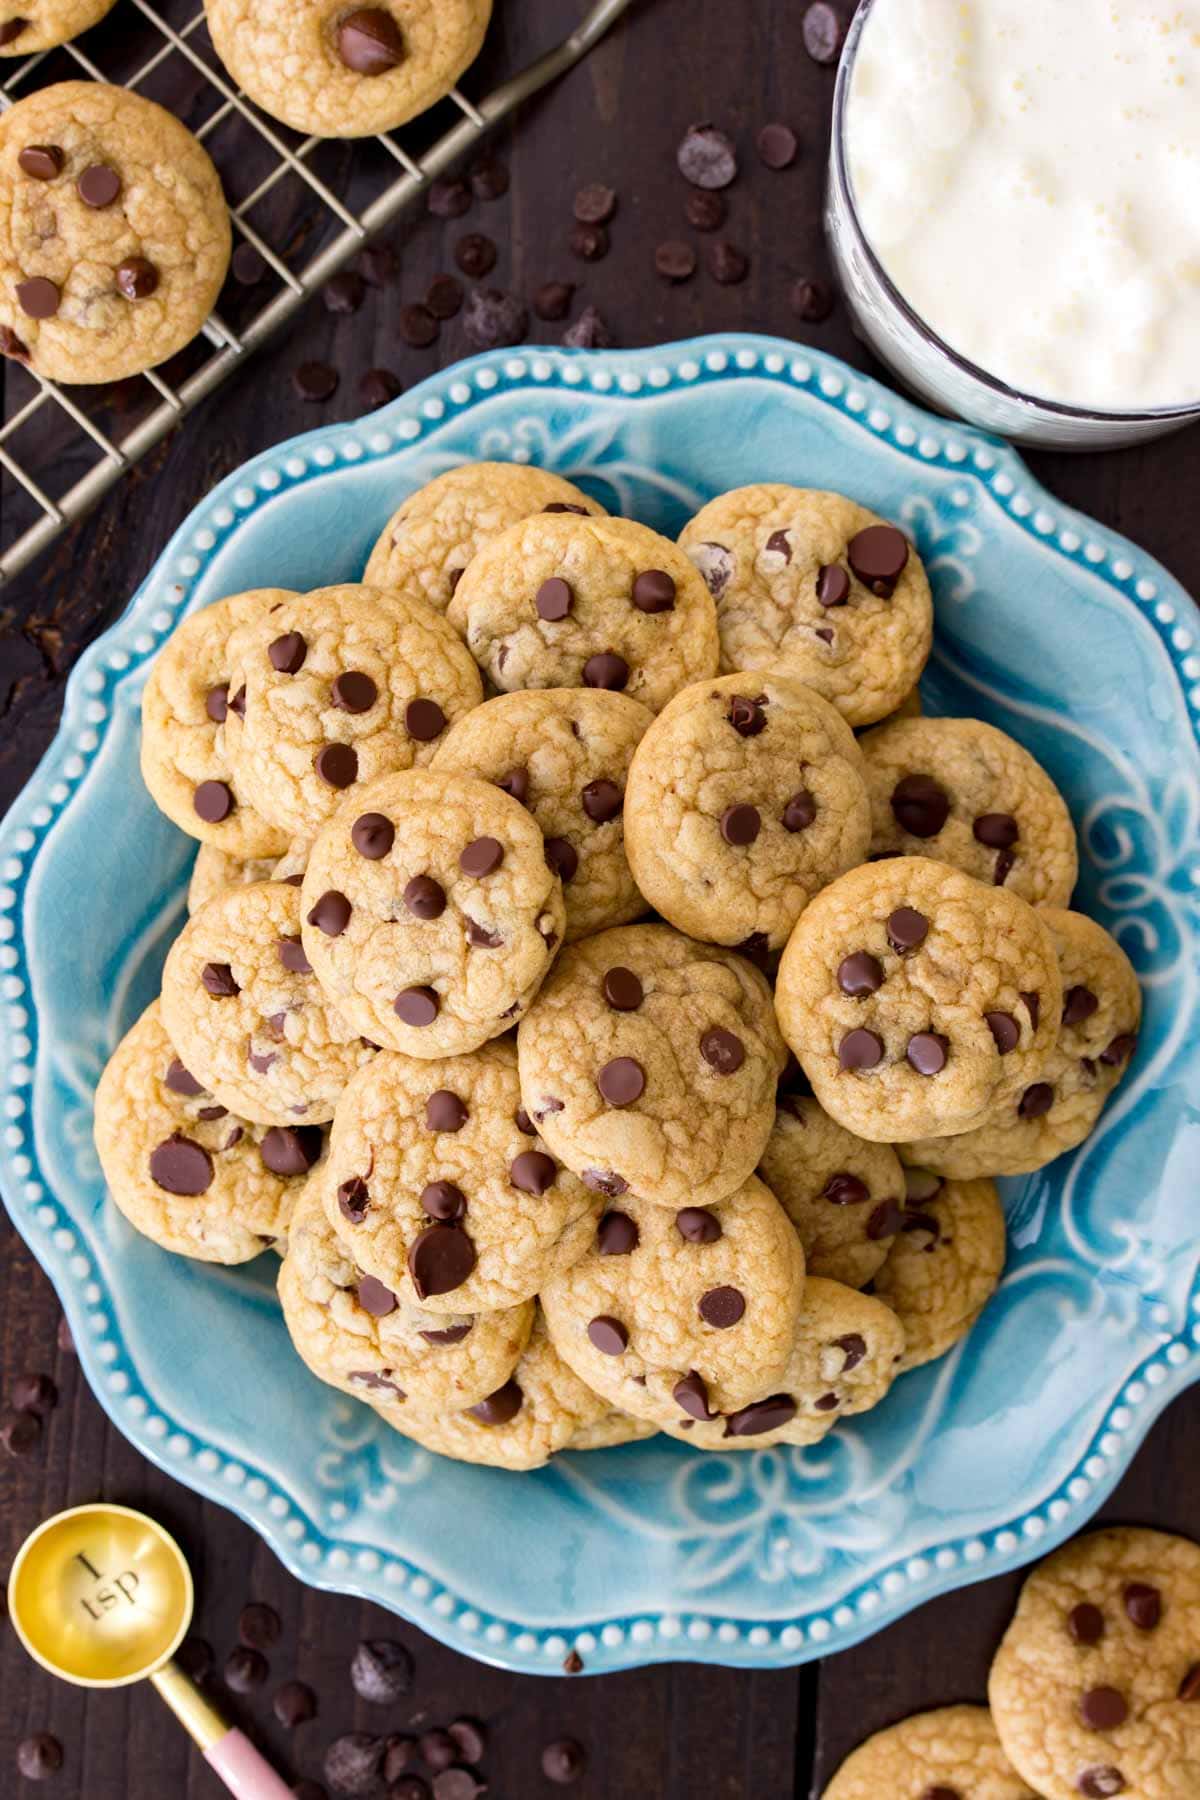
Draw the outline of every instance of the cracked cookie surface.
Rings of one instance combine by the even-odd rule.
[[[302,133],[328,137],[359,137],[389,131],[433,105],[448,92],[479,52],[491,13],[491,0],[442,0],[434,7],[421,0],[387,0],[373,7],[350,8],[336,0],[204,0],[207,21],[218,56],[239,86],[267,113]]]
[[[899,707],[918,679],[928,656],[932,637],[932,602],[923,564],[906,536],[863,506],[836,493],[763,483],[733,490],[712,500],[687,524],[678,541],[700,571],[716,603],[723,670],[764,670],[805,684],[831,701],[853,727],[873,723]]]
[[[773,1122],[776,1083],[785,1059],[766,981],[743,957],[692,941],[664,925],[630,925],[591,937],[565,949],[517,1034],[523,1103],[552,1151],[596,1191],[612,1199],[628,1192],[671,1208],[718,1202],[742,1185],[758,1163]]]
[[[210,899],[229,888],[248,885],[263,880],[288,881],[298,888],[306,865],[309,845],[306,841],[297,839],[292,842],[281,856],[243,859],[223,851],[210,844],[201,844],[194,862],[187,892],[187,907],[190,916]]]
[[[894,1312],[878,1300],[821,1277],[806,1277],[798,1325],[789,1358],[773,1391],[737,1409],[711,1419],[681,1419],[678,1412],[665,1426],[670,1435],[704,1450],[758,1450],[780,1443],[801,1447],[819,1443],[844,1417],[869,1411],[883,1399],[899,1369],[904,1341],[903,1329]]]
[[[365,1402],[420,1412],[456,1411],[478,1403],[509,1380],[529,1338],[535,1310],[531,1301],[488,1312],[435,1312],[400,1297],[365,1275],[326,1219],[320,1173],[307,1186],[294,1212],[277,1284],[284,1318],[297,1353],[320,1379]]]
[[[1078,856],[1074,826],[1065,803],[1048,774],[1024,748],[1005,733],[981,720],[919,717],[889,722],[860,738],[872,811],[872,856],[919,855],[948,863],[986,884],[1004,886],[1035,905],[1067,905],[1078,876]]]
[[[625,845],[626,784],[631,758],[654,715],[626,695],[587,689],[524,690],[491,698],[455,724],[440,744],[432,766],[437,770],[462,773],[495,783],[526,806],[542,831],[563,883],[567,941],[633,920],[648,909],[628,864]]]
[[[324,988],[346,1018],[375,1043],[422,1058],[466,1052],[510,1029],[535,996],[563,936],[565,916],[561,879],[548,861],[543,834],[528,810],[497,786],[457,774],[415,769],[379,779],[345,802],[312,845],[302,891],[304,947]]]
[[[985,1707],[957,1705],[915,1715],[873,1735],[845,1760],[824,1793],[823,1800],[901,1800],[1039,1800],[1005,1757],[990,1713]]]
[[[456,588],[446,614],[497,689],[592,687],[623,692],[657,712],[683,686],[717,672],[718,646],[714,605],[690,561],[674,544],[644,526],[626,519],[542,513],[513,525],[486,544],[470,562]]]
[[[871,1141],[895,1142],[968,1130],[1016,1099],[1037,1077],[1053,1045],[1062,998],[1061,979],[1052,941],[1038,912],[1005,888],[986,887],[959,871],[925,858],[901,857],[859,867],[824,889],[802,913],[780,963],[775,1002],[783,1033],[826,1111],[849,1130]]]
[[[187,1067],[221,1102],[249,1120],[274,1125],[318,1124],[329,1120],[347,1079],[376,1053],[322,991],[301,945],[300,892],[290,883],[271,881],[224,890],[193,915],[171,948],[163,971],[162,1020]]]
[[[0,350],[53,381],[95,383],[127,377],[165,361],[195,336],[214,304],[229,264],[232,228],[219,177],[204,148],[176,118],[154,103],[124,89],[90,82],[63,82],[29,95],[12,106],[0,123]]]
[[[759,1173],[782,1204],[801,1239],[809,1273],[857,1289],[867,1285],[886,1258],[899,1223],[906,1190],[900,1160],[890,1145],[860,1140],[827,1115],[814,1098],[786,1094],[780,1098],[771,1135],[760,1160]]]
[[[515,1045],[502,1039],[459,1057],[420,1060],[384,1052],[347,1087],[339,1102],[331,1139],[328,1179],[322,1186],[328,1222],[358,1265],[405,1303],[416,1302],[434,1311],[471,1312],[510,1306],[536,1295],[543,1283],[584,1253],[602,1202],[548,1152],[521,1108]]]
[[[1200,1790],[1200,1546],[1187,1539],[1152,1530],[1111,1527],[1076,1539],[1047,1559],[1025,1581],[1016,1612],[992,1665],[988,1699],[1007,1756],[1046,1800],[1104,1800],[1122,1793],[1138,1800],[1191,1800]]]
[[[1000,1282],[1006,1255],[1005,1215],[992,1180],[945,1181],[925,1170],[906,1170],[906,1201],[899,1228],[886,1260],[873,1279],[873,1293],[895,1311],[904,1330],[905,1348],[898,1372],[909,1371],[944,1354],[971,1329]]]
[[[762,1397],[784,1373],[796,1337],[804,1282],[803,1254],[784,1212],[764,1184],[753,1177],[717,1207],[685,1207],[678,1212],[629,1196],[613,1202],[599,1223],[584,1257],[545,1287],[541,1298],[552,1342],[576,1373],[614,1406],[662,1427],[732,1411]]]
[[[634,754],[626,796],[626,840],[630,865],[639,887],[653,907],[679,929],[704,941],[780,949],[805,905],[827,883],[865,859],[870,839],[870,816],[860,753],[849,727],[832,706],[811,690],[772,674],[743,673],[697,682],[673,698],[650,726]]]
[[[111,1197],[133,1227],[167,1251],[207,1261],[233,1265],[252,1259],[269,1247],[280,1248],[308,1172],[322,1154],[325,1133],[313,1126],[264,1128],[236,1116],[214,1099],[179,1058],[164,1028],[156,1000],[129,1030],[109,1060],[96,1090],[95,1144]]]
[[[1136,974],[1120,945],[1102,926],[1083,914],[1046,906],[1038,911],[1049,932],[1059,960],[1063,1001],[1056,1041],[1036,1080],[999,1113],[972,1131],[950,1138],[925,1138],[901,1147],[904,1160],[948,1176],[1013,1175],[1035,1171],[1085,1140],[1094,1128],[1109,1097],[1126,1072],[1135,1053],[1141,1014],[1141,993]]]
[[[388,773],[430,762],[447,728],[482,700],[482,683],[471,657],[446,622],[423,603],[357,584],[343,584],[288,597],[236,631],[229,646],[233,688],[241,695],[227,722],[227,748],[237,777],[257,810],[290,836],[313,836],[349,793]]]
[[[548,512],[605,516],[605,508],[565,478],[530,464],[479,462],[452,467],[410,495],[392,515],[373,548],[362,580],[426,602],[444,614],[465,567],[477,552],[508,527],[535,514]]]
[[[289,590],[266,588],[225,597],[182,620],[152,664],[142,697],[141,774],[158,807],[184,831],[233,858],[279,858],[288,846],[288,831],[268,821],[252,804],[240,776],[233,770],[228,728],[232,706],[240,704],[232,667],[231,644],[238,631],[292,597]]]

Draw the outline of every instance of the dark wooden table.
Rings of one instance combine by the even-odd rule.
[[[501,247],[491,282],[529,294],[546,279],[576,280],[624,346],[661,341],[712,328],[758,328],[812,342],[870,368],[840,309],[819,326],[802,325],[788,303],[796,278],[826,272],[819,210],[832,73],[809,62],[799,41],[800,0],[644,0],[587,64],[535,104],[496,145],[513,173],[508,196],[449,223],[422,215],[393,234],[402,275],[350,317],[334,317],[316,301],[289,338],[250,366],[34,569],[0,593],[0,809],[15,795],[54,733],[64,679],[81,648],[115,617],[175,526],[218,478],[275,440],[318,422],[355,416],[360,374],[383,365],[409,384],[468,350],[458,321],[427,352],[404,348],[395,328],[399,305],[421,297],[465,230],[486,231]],[[555,1792],[540,1774],[540,1746],[568,1733],[589,1753],[580,1795],[708,1800],[817,1795],[843,1755],[864,1733],[923,1705],[983,1697],[987,1663],[1015,1595],[1016,1579],[994,1580],[933,1602],[854,1651],[795,1672],[744,1674],[678,1665],[595,1680],[518,1677],[472,1664],[370,1606],[300,1587],[242,1524],[147,1465],[106,1421],[69,1354],[56,1348],[57,1304],[49,1285],[6,1221],[0,1235],[0,1391],[29,1369],[53,1371],[62,1395],[39,1449],[20,1460],[0,1456],[0,1572],[27,1531],[46,1513],[100,1494],[147,1507],[179,1534],[195,1566],[199,1598],[196,1629],[223,1659],[236,1640],[237,1611],[249,1597],[271,1601],[285,1621],[268,1684],[250,1701],[226,1698],[229,1709],[267,1744],[287,1774],[317,1776],[325,1743],[347,1729],[401,1730],[472,1714],[488,1722],[491,1793],[508,1800]],[[15,1743],[30,1731],[52,1730],[66,1746],[65,1768],[45,1793],[89,1800],[217,1800],[222,1790],[149,1691],[87,1695],[57,1684],[27,1661],[9,1629],[0,1627],[0,1793],[39,1792],[14,1776]],[[1200,539],[1194,527],[1200,432],[1135,451],[1083,459],[1034,457],[1037,473],[1056,494],[1132,536],[1200,591]],[[749,278],[723,287],[702,268],[691,282],[669,287],[654,273],[653,248],[665,238],[705,241],[685,226],[674,148],[689,122],[712,119],[736,135],[742,162],[722,234],[751,257]],[[1200,1491],[1200,1393],[1192,1392],[1158,1422],[1104,1515],[1195,1532]],[[411,1700],[383,1716],[354,1698],[345,1672],[355,1644],[365,1635],[399,1635],[413,1650],[417,1672]],[[486,65],[511,68],[558,36],[578,0],[500,0]],[[573,192],[587,180],[610,183],[621,196],[607,259],[583,264],[567,252]],[[274,1722],[269,1699],[277,1682],[295,1674],[314,1685],[320,1716],[289,1736]],[[755,132],[773,118],[791,123],[802,139],[797,165],[773,174],[756,161]],[[305,404],[291,384],[295,366],[315,357],[338,367],[342,384],[328,405]],[[355,152],[341,149],[330,160],[338,191],[354,196]],[[311,224],[301,203],[291,225],[302,234]]]

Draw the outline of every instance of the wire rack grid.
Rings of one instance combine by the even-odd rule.
[[[372,236],[414,204],[426,187],[475,146],[488,130],[585,55],[630,4],[632,0],[598,0],[563,41],[474,102],[455,87],[447,97],[458,119],[415,155],[392,132],[374,139],[387,161],[383,184],[355,211],[334,192],[315,165],[316,153],[331,141],[295,134],[266,117],[229,82],[211,50],[202,6],[177,26],[168,17],[168,0],[123,0],[141,15],[142,25],[124,27],[125,42],[136,37],[138,60],[120,79],[120,85],[145,92],[170,59],[182,58],[213,108],[194,129],[200,141],[210,140],[227,124],[251,132],[257,163],[253,184],[230,205],[235,236],[252,245],[278,283],[273,294],[236,327],[215,310],[207,319],[178,380],[153,368],[131,381],[148,384],[140,402],[124,394],[120,408],[88,409],[83,390],[70,391],[22,367],[33,387],[0,424],[0,465],[27,499],[23,507],[0,506],[0,586],[23,568],[89,508],[261,345],[293,318],[309,296],[350,260]],[[300,181],[334,233],[297,267],[250,217],[289,176]],[[113,81],[78,41],[13,62],[0,87],[0,109],[6,110],[31,89],[62,76]],[[61,470],[85,461],[83,472],[55,496],[44,470],[28,467],[16,441],[36,417],[43,442],[46,411],[57,412],[60,431],[53,461]],[[22,527],[15,534],[5,529],[10,516]]]

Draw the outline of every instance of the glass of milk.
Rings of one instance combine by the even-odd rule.
[[[832,253],[860,335],[912,389],[944,411],[1026,443],[1084,450],[1133,443],[1200,419],[1200,0],[862,0],[849,32],[837,77],[826,222]]]

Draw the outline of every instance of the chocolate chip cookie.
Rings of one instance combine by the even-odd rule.
[[[548,853],[563,882],[567,941],[637,918],[647,908],[628,864],[625,847],[625,792],[631,756],[654,715],[626,695],[588,689],[543,689],[499,695],[471,711],[448,731],[433,760],[434,769],[472,775],[500,786],[527,807],[544,834]]]
[[[660,1426],[717,1417],[760,1399],[782,1379],[796,1338],[804,1283],[803,1253],[782,1209],[763,1183],[752,1177],[718,1207],[687,1206],[676,1212],[629,1195],[613,1203],[601,1219],[584,1257],[547,1284],[540,1298],[555,1348],[581,1378],[616,1407]]]
[[[194,863],[187,891],[188,914],[194,913],[211,898],[227,889],[265,880],[286,880],[299,887],[306,864],[309,846],[306,840],[295,839],[281,857],[240,859],[209,844],[201,844]]]
[[[550,1342],[539,1312],[528,1345],[509,1380],[485,1399],[466,1410],[429,1415],[381,1408],[391,1424],[429,1450],[459,1460],[519,1471],[542,1467],[555,1453],[568,1449],[597,1447],[595,1433],[611,1442],[615,1438],[611,1407],[573,1372]],[[617,1441],[627,1441],[631,1428],[620,1426],[615,1433]]]
[[[827,883],[865,859],[870,839],[870,813],[858,747],[850,729],[832,706],[811,690],[774,674],[733,674],[696,683],[675,696],[652,724],[634,754],[627,791],[626,846],[634,878],[650,904],[674,926],[702,940],[763,950],[781,948],[805,905]]]
[[[759,1165],[759,1173],[780,1201],[801,1238],[809,1273],[858,1289],[866,1286],[884,1262],[900,1223],[905,1192],[903,1171],[895,1151],[889,1145],[862,1141],[830,1118],[813,1098],[787,1094],[780,1099],[773,1128]]]
[[[186,832],[230,856],[242,859],[276,859],[286,851],[290,833],[257,812],[232,764],[227,726],[244,700],[240,685],[232,680],[231,643],[238,631],[293,597],[288,590],[271,588],[246,591],[216,602],[182,620],[152,664],[142,699],[141,774],[158,807]]]
[[[899,1369],[904,1342],[903,1329],[895,1313],[880,1301],[829,1280],[810,1276],[805,1283],[800,1317],[792,1350],[776,1389],[732,1411],[705,1418],[697,1408],[691,1418],[675,1417],[665,1424],[670,1435],[705,1450],[762,1449],[777,1443],[804,1447],[821,1441],[844,1417],[869,1411],[883,1399]]]
[[[1125,1074],[1136,1049],[1142,995],[1133,968],[1119,944],[1098,923],[1079,913],[1046,906],[1039,911],[1057,952],[1063,995],[1056,1042],[1035,1081],[978,1128],[955,1137],[922,1139],[902,1147],[902,1158],[951,1177],[968,1178],[981,1174],[1012,1175],[1036,1170],[1084,1141],[1094,1127],[1110,1095]]]
[[[585,1253],[602,1202],[548,1152],[521,1106],[515,1045],[503,1039],[456,1058],[420,1059],[383,1053],[349,1085],[340,1099],[331,1138],[328,1180],[322,1184],[328,1220],[357,1265],[402,1300],[439,1312],[472,1312],[512,1306],[536,1294],[545,1281]]]
[[[378,1044],[424,1059],[465,1052],[510,1029],[532,1001],[562,940],[566,918],[561,884],[537,823],[519,802],[492,784],[456,774],[414,769],[382,778],[346,800],[313,844],[302,891],[304,948],[326,993],[353,1026]]]
[[[671,1209],[720,1201],[740,1187],[756,1166],[771,1131],[776,1080],[785,1060],[766,982],[744,958],[690,940],[664,925],[635,925],[604,932],[565,949],[518,1032],[523,1105],[553,1151],[595,1191],[613,1200],[629,1192]]]
[[[116,0],[32,0],[7,0],[0,8],[0,57],[25,56],[67,42],[93,26],[111,10]]]
[[[157,1000],[128,1031],[108,1062],[96,1091],[95,1143],[110,1195],[132,1226],[167,1251],[206,1261],[234,1265],[251,1259],[268,1247],[280,1247],[308,1173],[322,1154],[324,1134],[316,1125],[261,1126],[231,1114],[180,1060],[164,1028]]]
[[[225,890],[194,914],[170,950],[163,973],[162,1021],[188,1070],[222,1103],[245,1119],[272,1125],[318,1124],[329,1120],[347,1079],[376,1053],[320,988],[301,943],[301,898],[293,884],[271,881]]]
[[[313,836],[348,793],[384,774],[429,762],[448,727],[482,700],[482,685],[475,664],[445,620],[422,603],[357,584],[344,584],[290,597],[238,630],[231,641],[232,683],[239,700],[226,725],[229,754],[242,787],[259,812],[290,835]]]
[[[781,960],[775,998],[782,1030],[825,1110],[848,1130],[871,1141],[896,1142],[969,1130],[1015,1100],[1038,1077],[1054,1042],[1062,996],[1057,958],[1047,929],[1037,911],[1008,889],[985,886],[944,864],[917,857],[903,857],[858,867],[823,890],[803,912]]]
[[[722,670],[765,670],[807,685],[832,702],[853,727],[873,723],[896,709],[918,680],[928,656],[932,637],[932,602],[922,561],[905,534],[861,505],[835,493],[762,482],[721,495],[704,507],[687,525],[678,540],[704,578],[717,606]]]
[[[284,1319],[297,1352],[318,1378],[368,1403],[417,1412],[457,1411],[480,1402],[508,1382],[528,1341],[535,1313],[532,1301],[493,1311],[434,1312],[396,1294],[355,1265],[352,1253],[331,1228],[325,1214],[320,1173],[306,1187],[293,1215],[278,1284]]]
[[[514,523],[538,513],[603,516],[606,509],[565,478],[530,464],[479,462],[452,467],[410,495],[392,515],[373,548],[363,576],[364,582],[423,600],[444,614],[466,565],[481,548]]]
[[[585,687],[624,692],[656,712],[687,683],[715,674],[719,652],[713,602],[687,557],[667,539],[633,521],[541,512],[510,527],[487,542],[465,568],[446,614],[497,689]]]
[[[996,728],[976,719],[912,718],[888,723],[860,739],[872,809],[872,856],[920,855],[949,863],[985,883],[1008,888],[1033,904],[1067,905],[1078,875],[1078,857],[1074,827],[1065,802],[1045,770],[1020,744]]]
[[[998,1285],[1005,1263],[1006,1241],[1004,1214],[994,1183],[990,1180],[946,1181],[926,1170],[910,1169],[906,1171],[906,1200],[898,1231],[884,1263],[873,1279],[873,1293],[895,1311],[904,1329],[905,1345],[900,1371],[916,1368],[942,1355],[970,1330]]]
[[[491,13],[491,0],[440,0],[435,8],[420,0],[388,0],[377,6],[348,7],[333,0],[205,0],[206,15],[215,50],[235,82],[267,113],[305,135],[350,138],[388,132],[441,100],[478,54]]]
[[[98,383],[127,377],[164,362],[197,334],[217,298],[232,251],[229,215],[217,172],[203,147],[175,117],[154,103],[122,88],[73,80],[42,89],[13,104],[0,123],[0,351],[52,381]],[[20,49],[23,33],[9,47]]]
[[[957,1705],[915,1715],[873,1735],[848,1757],[825,1790],[824,1800],[912,1800],[1039,1800],[1005,1757],[991,1716],[986,1707]]]
[[[1200,1549],[1188,1539],[1150,1530],[1111,1527],[1072,1541],[1041,1564],[1026,1580],[1015,1615],[992,1665],[988,1693],[997,1730],[1010,1761],[1046,1800],[1105,1800],[1121,1794],[1135,1800],[1191,1800],[1200,1790]]]

